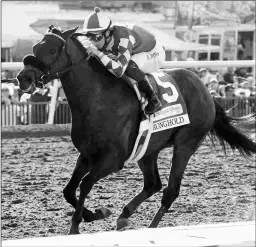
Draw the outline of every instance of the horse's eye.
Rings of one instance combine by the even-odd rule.
[[[52,50],[51,49],[50,54],[55,54],[56,52],[56,50]]]

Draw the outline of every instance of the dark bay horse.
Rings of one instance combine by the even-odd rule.
[[[63,192],[65,198],[75,209],[69,234],[79,233],[79,225],[83,219],[88,222],[104,218],[110,215],[110,210],[102,208],[93,212],[87,209],[84,205],[86,197],[96,182],[114,172],[121,170],[131,153],[138,133],[141,116],[141,107],[134,91],[122,78],[116,78],[94,57],[88,58],[86,52],[76,40],[76,28],[63,32],[55,28],[51,28],[41,41],[33,47],[34,56],[26,56],[23,61],[25,66],[19,73],[17,77],[20,83],[20,89],[28,91],[43,78],[45,84],[51,79],[59,77],[66,95],[72,116],[71,138],[74,145],[80,153],[71,178]],[[144,178],[144,187],[124,208],[117,220],[117,230],[128,225],[128,219],[142,202],[160,190],[162,186],[158,171],[157,162],[159,152],[164,148],[173,146],[172,164],[168,184],[164,190],[160,208],[154,217],[149,227],[156,227],[164,215],[178,196],[184,172],[189,160],[208,134],[214,140],[216,136],[224,149],[228,146],[246,156],[256,154],[256,144],[232,123],[241,120],[230,117],[218,103],[213,99],[204,85],[194,73],[185,69],[174,69],[168,72],[170,80],[175,80],[185,101],[190,119],[190,124],[158,132],[152,134],[146,153],[138,163]],[[76,198],[76,190],[80,184],[80,191],[79,199]],[[244,122],[248,118],[243,118]]]

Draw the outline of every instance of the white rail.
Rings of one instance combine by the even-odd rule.
[[[222,66],[229,67],[255,67],[255,60],[237,60],[235,61],[167,61],[165,62],[163,67],[164,69],[177,68],[189,68],[200,67],[198,68],[205,67],[224,67]],[[2,70],[19,70],[23,68],[23,63],[21,62],[5,62],[3,63],[2,64]]]
[[[24,66],[22,62],[3,62],[2,64],[1,62],[2,71],[4,70],[8,70],[13,71],[22,69]]]
[[[163,67],[164,69],[177,68],[194,68],[198,67],[199,68],[216,67],[220,67],[220,68],[224,66],[225,67],[255,67],[255,60],[237,60],[235,61],[166,61]]]
[[[212,68],[213,67],[217,68],[226,67],[253,67],[253,75],[255,79],[255,60],[238,60],[236,61],[166,61],[162,69],[167,70],[174,68],[200,68],[204,67],[204,68],[208,67]],[[48,118],[48,122],[49,124],[53,123],[57,100],[57,88],[54,89],[55,94],[52,97],[50,108],[50,112]],[[2,63],[2,70],[12,70],[17,71],[23,68],[23,63],[21,62],[6,62]]]

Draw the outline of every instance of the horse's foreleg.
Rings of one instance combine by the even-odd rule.
[[[72,222],[69,234],[78,234],[79,232],[79,224],[80,224],[82,220],[84,204],[86,196],[88,195],[92,188],[95,183],[100,179],[105,177],[110,174],[119,170],[123,167],[124,161],[121,163],[117,161],[120,160],[110,152],[112,154],[108,154],[107,157],[101,159],[101,161],[93,166],[93,168],[90,173],[85,176],[80,184],[80,193],[75,212],[72,218]],[[93,220],[94,220],[106,217],[110,215],[109,211],[105,209],[96,210],[96,213],[93,214],[94,218]],[[86,218],[85,221],[89,221]]]
[[[79,184],[82,179],[90,170],[90,165],[88,160],[80,154],[77,160],[76,165],[76,166],[71,177],[71,178],[68,183],[65,187],[63,191],[64,197],[68,203],[70,203],[75,209],[77,205],[76,190],[78,188]],[[90,211],[85,208],[83,208],[83,218],[87,221],[89,222],[94,220],[95,219],[95,215]]]
[[[142,158],[138,163],[141,170],[143,174],[144,182],[144,186],[142,191],[138,194],[124,207],[122,212],[120,216],[118,217],[117,221],[117,225],[116,229],[118,230],[128,225],[128,219],[135,211],[139,205],[155,193],[159,191],[161,191],[160,190],[162,186],[158,171],[157,165],[157,161],[158,153],[154,153],[152,154]]]
[[[203,140],[205,136],[199,136],[189,139],[184,137],[188,136],[182,130],[176,137],[176,142],[174,146],[174,151],[172,161],[172,166],[168,182],[168,186],[164,189],[161,204],[162,204],[160,208],[154,217],[149,227],[152,228],[156,228],[161,220],[172,204],[179,195],[182,178],[186,167],[190,158],[195,152]]]

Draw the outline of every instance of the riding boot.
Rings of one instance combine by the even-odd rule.
[[[161,108],[162,105],[155,92],[152,86],[149,82],[145,76],[144,80],[139,81],[138,84],[139,89],[143,92],[144,92],[148,100],[148,103],[146,107],[145,108],[145,113],[150,115],[154,113]]]
[[[148,104],[145,109],[145,113],[151,115],[149,114],[153,114],[156,111],[161,107],[161,103],[158,98],[153,88],[147,79],[146,75],[145,74],[142,70],[140,70],[136,63],[132,60],[130,60],[127,68],[125,73],[130,77],[136,81],[138,82],[138,87],[141,92],[144,92],[148,100]]]

